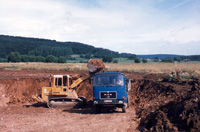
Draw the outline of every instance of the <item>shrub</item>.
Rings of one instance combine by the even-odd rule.
[[[90,59],[91,58],[91,54],[86,54],[85,57],[86,59]]]
[[[141,63],[141,60],[139,58],[135,58],[134,61],[136,63]]]
[[[113,60],[113,58],[109,56],[106,57],[105,55],[103,58],[103,62],[112,62]]]
[[[40,56],[36,56],[36,62],[45,62],[45,57]]]
[[[143,64],[144,63],[147,63],[147,60],[146,59],[142,59]]]
[[[113,63],[118,63],[118,60],[114,60]]]
[[[131,55],[128,57],[129,60],[133,60],[137,58],[136,55]]]
[[[56,57],[52,55],[48,55],[46,58],[45,62],[57,62],[57,58]]]
[[[167,58],[161,61],[164,62],[170,63],[174,62],[171,58]]]
[[[66,57],[60,56],[58,60],[58,63],[66,63]]]
[[[36,61],[36,57],[31,55],[30,56],[28,55],[22,55],[21,58],[21,62],[35,62]]]
[[[21,60],[21,56],[19,52],[11,52],[8,57],[7,61],[10,62],[20,62]]]

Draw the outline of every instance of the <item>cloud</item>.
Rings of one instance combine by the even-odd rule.
[[[185,1],[181,2],[175,1],[168,2],[161,0],[147,0],[141,1],[123,0],[125,1],[117,0],[91,0],[85,1],[79,0],[67,1],[59,0],[56,1],[52,0],[15,0],[9,1],[5,0],[1,0],[0,11],[0,34],[5,34],[9,35],[33,37],[51,39],[59,41],[76,41],[121,52],[125,52],[141,54],[152,53],[174,53],[166,46],[169,45],[188,45],[194,42],[200,42],[200,16],[197,10],[199,6],[195,0]],[[177,46],[177,53],[186,52],[183,48]],[[159,45],[165,45],[165,47]]]

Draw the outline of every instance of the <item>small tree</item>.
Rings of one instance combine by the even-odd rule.
[[[147,59],[142,59],[143,64],[144,63],[147,63]]]
[[[159,62],[159,58],[158,57],[154,57],[156,58],[153,58],[154,63],[155,62]]]
[[[21,60],[21,56],[19,52],[11,52],[8,57],[7,61],[10,62],[20,62]]]
[[[90,59],[91,58],[91,54],[86,54],[85,57],[86,59]]]
[[[45,62],[57,62],[57,58],[56,57],[52,55],[48,55],[46,58]]]
[[[103,62],[112,62],[113,60],[113,58],[109,56],[104,56],[103,58]]]
[[[162,60],[162,62],[172,63],[174,61],[170,58],[165,58],[167,59]]]
[[[141,63],[141,60],[139,58],[135,58],[134,61],[136,63]]]
[[[181,60],[181,58],[179,57],[174,57],[174,61],[176,61],[180,62]]]
[[[118,63],[118,60],[114,60],[113,63]]]
[[[66,57],[60,56],[58,60],[58,63],[66,63]]]
[[[130,60],[133,60],[137,58],[137,56],[135,55],[131,55],[127,58]]]
[[[36,62],[45,62],[45,57],[40,56],[36,56]]]

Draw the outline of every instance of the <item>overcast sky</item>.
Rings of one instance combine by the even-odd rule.
[[[60,41],[72,41],[79,42],[95,46],[109,49],[114,51],[138,54],[163,54],[200,55],[200,0],[0,0],[0,34],[7,35],[50,39]]]

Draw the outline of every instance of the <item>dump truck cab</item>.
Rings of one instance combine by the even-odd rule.
[[[104,107],[116,108],[117,107],[122,108],[122,112],[126,112],[126,108],[129,107],[130,103],[130,99],[128,95],[128,91],[131,89],[130,80],[126,78],[125,77],[124,73],[116,72],[108,72],[104,73],[96,73],[93,78],[93,105],[96,112],[98,112]]]

